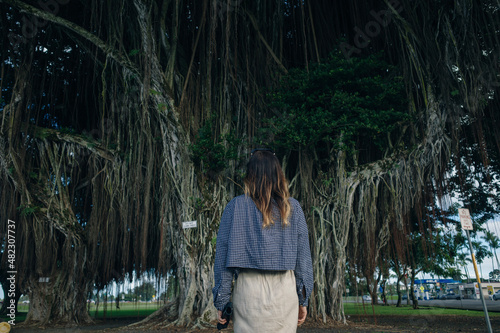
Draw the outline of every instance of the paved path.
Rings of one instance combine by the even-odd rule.
[[[482,311],[483,309],[481,300],[468,299],[458,300],[454,300],[449,299],[445,300],[427,300],[429,301],[421,300],[418,301],[419,305],[426,306],[449,308],[459,309],[478,310]],[[485,299],[488,312],[500,312],[500,301],[496,301]],[[394,300],[388,302],[391,304],[395,304],[398,302]],[[401,303],[406,306],[406,299]],[[410,300],[410,305],[412,304]]]

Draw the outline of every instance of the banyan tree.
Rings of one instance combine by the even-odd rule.
[[[402,1],[154,0],[0,0],[1,51],[0,112],[0,233],[5,247],[7,218],[16,222],[16,284],[19,292],[30,296],[30,310],[25,324],[81,324],[91,321],[85,306],[88,293],[128,277],[148,274],[175,279],[175,298],[139,325],[204,325],[216,318],[211,294],[216,235],[220,216],[229,199],[241,193],[242,176],[250,148],[263,143],[275,148],[289,178],[292,195],[302,203],[308,219],[314,265],[315,287],[309,310],[311,317],[345,322],[342,303],[346,266],[372,277],[392,234],[398,234],[400,256],[411,210],[422,205],[430,190],[439,195],[466,126],[486,165],[497,163],[487,151],[500,152],[498,123],[499,1]],[[6,272],[7,252],[2,250],[2,286]],[[184,229],[182,222],[197,221],[196,228]]]

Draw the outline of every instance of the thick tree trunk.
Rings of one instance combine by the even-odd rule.
[[[386,284],[387,280],[384,279],[381,284],[382,292],[382,301],[383,305],[387,305],[386,288]]]
[[[42,282],[34,278],[30,278],[27,288],[30,301],[30,309],[23,326],[48,327],[52,325],[59,325],[71,327],[93,322],[86,308],[87,289],[85,286],[89,284],[81,278],[76,280],[81,280],[81,283],[77,283],[73,280],[68,280],[66,276],[61,275],[54,278],[54,280],[50,279],[48,283]]]
[[[178,276],[180,283],[182,293],[179,300],[180,306],[176,325],[185,327],[193,324],[193,317],[198,319],[195,322],[195,326],[207,324],[216,318],[216,310],[212,303],[212,297],[211,292],[213,272],[212,268],[205,265],[198,265],[192,257],[186,252],[183,260],[184,264],[182,270]]]
[[[190,328],[202,328],[211,324],[209,323],[216,319],[217,312],[213,304],[213,299],[211,291],[213,286],[213,269],[210,255],[198,255],[194,258],[189,251],[181,250],[178,259],[179,266],[176,273],[179,284],[179,288],[177,296],[174,301],[166,303],[163,307],[142,321],[130,326],[143,329],[160,329],[171,326],[176,326]],[[208,252],[214,252],[211,245]]]
[[[416,274],[414,270],[412,270],[411,277],[411,287],[410,294],[412,298],[412,302],[413,306],[414,309],[418,309],[418,300],[414,292],[415,284],[415,280]]]
[[[311,227],[311,243],[315,281],[315,289],[310,304],[312,316],[326,321],[327,314],[336,321],[346,323],[342,298],[345,288],[345,270],[347,258],[346,246],[350,235],[350,229],[354,217],[352,207],[354,200],[354,194],[358,188],[359,182],[348,177],[345,171],[345,153],[339,152],[336,164],[332,168],[326,179],[313,179],[313,161],[305,152],[301,156],[299,165],[300,169],[299,173],[301,178],[300,195],[305,212],[314,206],[314,213],[308,223]]]
[[[401,306],[401,302],[402,298],[400,287],[401,277],[398,273],[397,284],[397,292],[398,298],[397,302],[396,307],[400,307]]]

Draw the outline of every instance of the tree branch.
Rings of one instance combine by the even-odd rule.
[[[88,140],[77,135],[67,134],[53,129],[45,128],[34,125],[30,125],[34,137],[41,139],[49,139],[55,142],[66,142],[75,144],[85,148],[105,159],[110,161],[115,162],[115,152],[102,146],[102,145],[92,140]]]
[[[263,36],[260,31],[257,23],[255,18],[251,13],[247,11],[247,14],[250,19],[250,20],[258,35],[262,42],[278,65],[281,70],[286,74],[288,73],[287,69],[285,67],[275,54],[272,49]]]
[[[27,13],[43,19],[60,25],[76,33],[82,37],[88,40],[121,65],[131,71],[135,74],[139,73],[138,69],[120,52],[105,43],[105,42],[82,27],[74,23],[50,13],[37,8],[18,0],[0,0],[2,2],[6,3],[16,8],[21,12]]]

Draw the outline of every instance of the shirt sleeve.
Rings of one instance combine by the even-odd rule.
[[[226,207],[223,213],[218,232],[216,243],[216,250],[214,268],[214,279],[215,285],[212,290],[214,302],[214,306],[219,310],[223,310],[224,306],[229,302],[231,294],[231,289],[233,277],[233,270],[226,268],[226,263],[228,246],[228,242],[234,215],[234,199]]]
[[[313,272],[311,255],[310,250],[307,225],[304,214],[299,204],[298,204],[293,208],[296,210],[295,214],[297,214],[298,230],[297,257],[297,261],[295,270],[296,286],[300,305],[304,306],[308,305],[309,298],[312,292],[314,280],[313,277]]]

